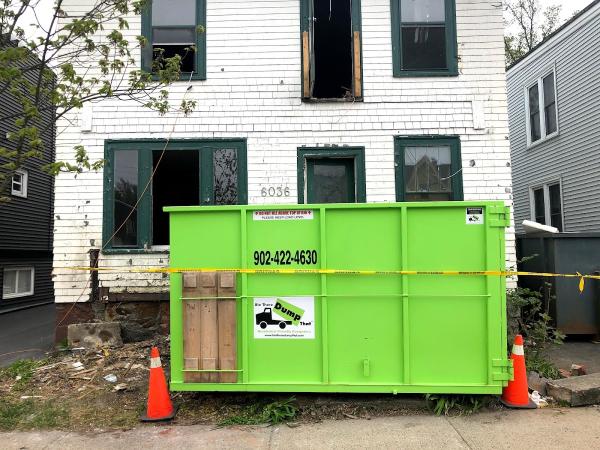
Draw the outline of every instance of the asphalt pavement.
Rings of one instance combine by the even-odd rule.
[[[0,367],[6,366],[19,359],[34,358],[42,358],[45,353],[53,348],[55,321],[55,304],[48,304],[0,314]]]
[[[141,426],[132,430],[115,432],[93,432],[82,434],[63,431],[41,431],[0,433],[3,449],[58,449],[63,450],[78,449],[142,449],[146,450],[175,448],[196,449],[370,449],[520,449],[577,449],[600,448],[600,406],[582,408],[559,408],[531,410],[501,410],[479,413],[471,416],[437,417],[429,414],[349,420],[329,420],[319,423],[290,426],[285,425],[264,427],[246,426],[217,428],[205,425],[188,426],[154,425]]]

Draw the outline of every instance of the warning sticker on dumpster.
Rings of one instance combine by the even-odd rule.
[[[313,210],[261,210],[253,212],[253,220],[257,221],[261,221],[284,220],[312,220],[314,216]]]
[[[254,298],[254,338],[259,339],[315,339],[314,308],[314,297],[267,297],[265,298]]]
[[[472,225],[483,224],[484,220],[483,207],[466,207],[466,225]]]

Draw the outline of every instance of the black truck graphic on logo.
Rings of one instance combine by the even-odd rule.
[[[256,314],[256,323],[261,329],[265,329],[269,325],[278,325],[280,329],[285,329],[287,325],[291,325],[293,321],[289,320],[284,320],[273,318],[272,313],[272,308],[264,308],[263,312]]]

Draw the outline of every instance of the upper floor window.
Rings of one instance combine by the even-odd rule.
[[[455,7],[454,0],[392,0],[392,43],[394,76],[417,76],[458,75],[456,42]]]
[[[561,185],[558,181],[536,186],[531,189],[530,199],[531,205],[531,216],[532,220],[538,223],[555,227],[560,231],[563,231],[562,200],[561,189]]]
[[[463,196],[460,149],[460,142],[458,137],[435,136],[416,136],[412,137],[395,137],[396,201],[439,201],[462,200]]]
[[[27,196],[28,172],[24,170],[17,170],[13,175],[12,179],[11,188],[11,193],[12,195],[26,198]]]
[[[162,69],[165,64],[165,59],[178,55],[181,57],[181,65],[182,79],[187,79],[191,76],[195,79],[206,79],[206,49],[205,30],[206,4],[205,0],[151,0],[142,17],[142,32],[147,41],[142,53],[142,65],[144,70],[155,72]]]
[[[558,133],[558,120],[555,81],[555,72],[553,71],[548,74],[539,78],[531,85],[527,89],[526,97],[527,99],[527,130],[528,146],[551,137]]]

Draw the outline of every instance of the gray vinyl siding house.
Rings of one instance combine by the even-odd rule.
[[[508,106],[513,185],[515,225],[518,233],[523,231],[521,224],[526,219],[556,226],[563,232],[579,232],[600,231],[600,0],[596,0],[507,70]]]
[[[54,161],[56,132],[54,124],[54,108],[49,108],[42,112],[38,128],[46,130],[41,136],[44,144],[41,158],[29,158],[13,177],[7,193],[9,201],[0,203],[0,314],[6,313],[19,309],[54,302],[52,276],[52,265],[54,177],[43,171],[40,167]],[[6,89],[0,89],[0,145],[14,150],[14,144],[6,138],[7,133],[17,131],[12,115],[20,111],[21,105]],[[29,67],[39,63],[39,59],[33,55],[21,61],[24,66]],[[34,82],[39,72],[32,70],[26,75],[29,81]],[[6,45],[17,46],[16,41],[9,41]],[[0,157],[0,164],[8,162]]]

